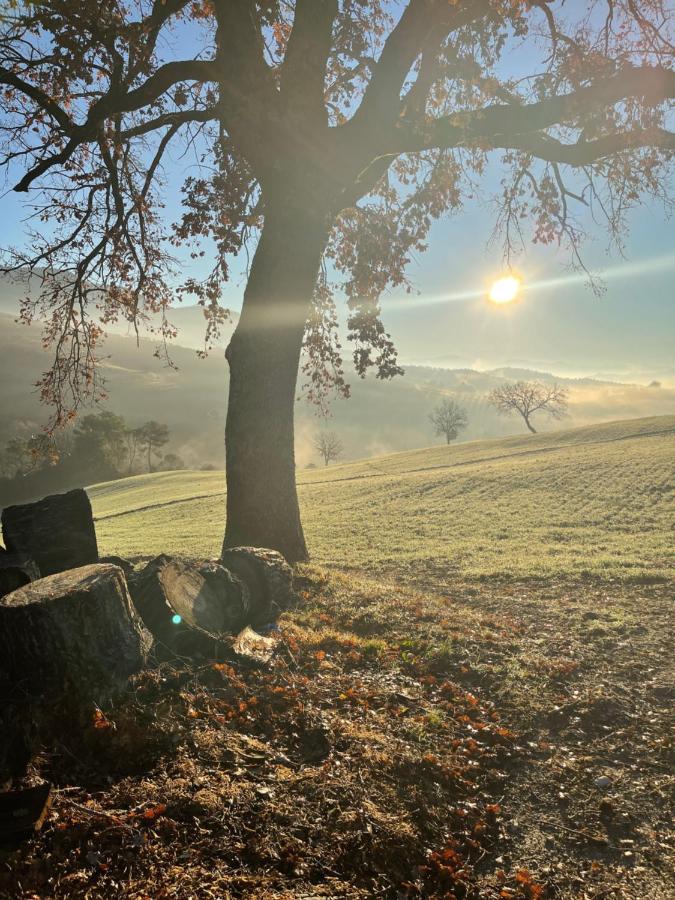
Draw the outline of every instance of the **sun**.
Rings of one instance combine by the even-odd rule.
[[[496,304],[504,304],[512,302],[518,295],[521,283],[519,278],[511,275],[499,279],[493,283],[489,293],[489,299]]]

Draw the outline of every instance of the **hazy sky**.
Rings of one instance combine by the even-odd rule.
[[[567,272],[568,256],[556,247],[528,247],[517,263],[526,287],[517,303],[497,308],[485,299],[486,285],[502,271],[500,246],[487,247],[495,216],[488,202],[469,201],[460,213],[434,224],[427,251],[412,262],[410,270],[418,295],[393,294],[382,297],[383,318],[398,347],[402,361],[439,366],[488,368],[505,365],[541,368],[561,374],[610,376],[641,381],[658,378],[675,383],[675,229],[658,207],[636,210],[624,258],[606,253],[607,238],[598,227],[584,250],[588,265],[605,276],[606,294],[596,298],[581,276]],[[22,233],[22,207],[14,194],[3,196],[0,223],[0,247],[19,241]],[[243,262],[236,262],[222,303],[239,309],[244,285]],[[494,165],[484,179],[485,201],[498,189],[498,165]]]

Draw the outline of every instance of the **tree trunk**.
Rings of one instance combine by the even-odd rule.
[[[527,426],[527,427],[532,434],[537,433],[535,428],[532,426],[528,417],[529,416],[524,416],[524,420]]]
[[[295,480],[294,435],[294,409],[298,368],[305,325],[329,229],[327,205],[309,203],[305,206],[290,192],[267,203],[264,227],[253,261],[245,293],[241,316],[226,353],[231,373],[226,428],[227,521],[224,548],[245,545],[278,549],[290,564],[308,558],[301,522]]]

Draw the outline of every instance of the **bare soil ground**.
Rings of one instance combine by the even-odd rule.
[[[640,585],[585,580],[449,582],[433,570],[413,585],[400,576],[384,582],[307,567],[298,576],[299,603],[282,618],[280,651],[270,669],[246,668],[228,661],[164,666],[140,675],[127,699],[91,714],[80,729],[64,714],[60,739],[35,760],[28,779],[50,778],[58,788],[49,820],[37,839],[0,852],[0,895],[4,898],[223,898],[413,897],[479,898],[671,898],[675,893],[675,853],[669,799],[672,788],[672,593],[666,583]]]

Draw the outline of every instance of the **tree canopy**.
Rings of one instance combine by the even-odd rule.
[[[572,208],[587,203],[618,239],[628,209],[646,195],[664,197],[664,166],[674,147],[674,136],[665,129],[663,100],[675,95],[667,4],[659,0],[594,0],[581,4],[492,0],[296,0],[129,0],[50,0],[16,7],[0,26],[1,161],[18,193],[32,192],[29,241],[6,258],[8,267],[33,270],[41,282],[42,295],[24,306],[26,320],[41,312],[56,362],[42,380],[43,397],[56,407],[59,422],[102,390],[96,367],[97,347],[106,323],[121,316],[136,324],[149,311],[166,310],[172,298],[171,245],[188,243],[196,254],[213,252],[214,268],[202,281],[188,275],[179,289],[197,298],[208,312],[209,341],[226,315],[218,303],[231,256],[255,238],[265,218],[276,173],[284,171],[302,187],[298,203],[325,197],[334,221],[324,255],[350,306],[349,329],[356,369],[388,377],[399,371],[395,350],[380,320],[379,298],[385,288],[407,284],[406,267],[412,255],[423,249],[433,219],[458,209],[493,151],[501,154],[506,169],[497,223],[510,254],[527,219],[536,241],[564,241],[578,263],[582,236]],[[319,402],[332,387],[346,393],[332,288],[323,268],[305,334],[307,390]],[[166,222],[162,207],[164,165],[168,152],[181,150],[191,167],[182,189],[184,213],[177,223]],[[522,46],[522,67],[512,54],[514,42]],[[172,335],[171,323],[164,319],[163,336]]]

